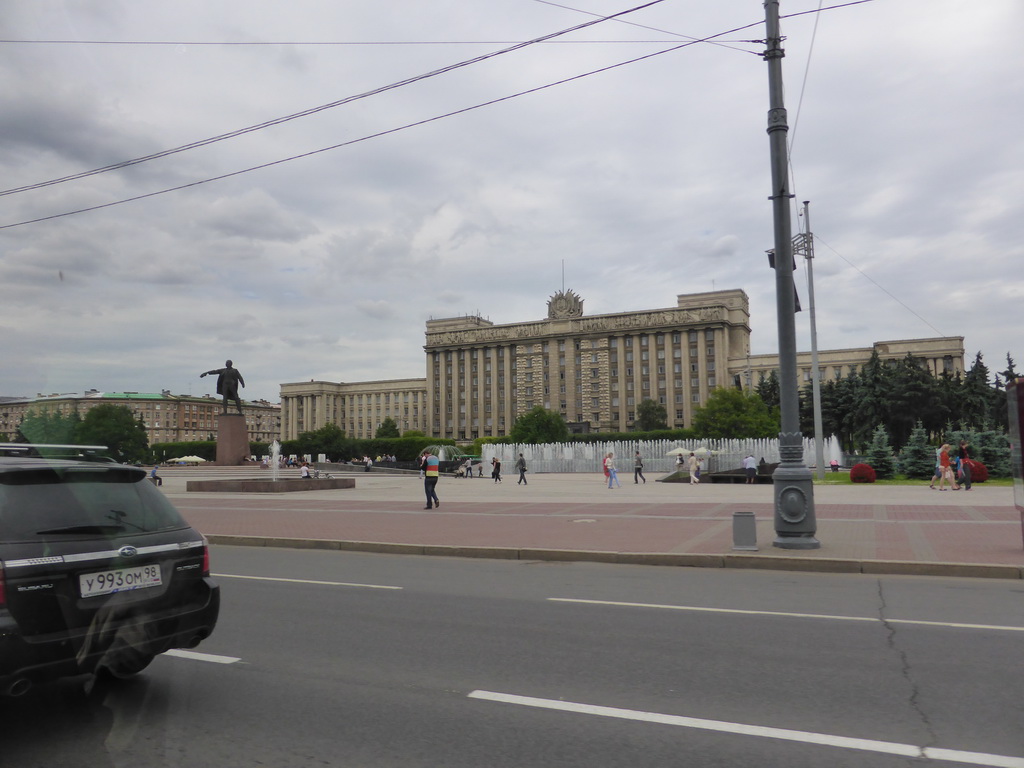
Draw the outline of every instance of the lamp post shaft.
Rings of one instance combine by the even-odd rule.
[[[798,389],[792,235],[787,143],[788,120],[783,98],[782,61],[784,53],[779,25],[779,0],[765,0],[766,24],[766,51],[764,56],[769,68],[769,106],[767,131],[770,139],[775,262],[776,298],[778,327],[781,430],[779,436],[780,464],[773,474],[775,538],[774,546],[789,549],[813,549],[821,547],[816,537],[816,524],[811,473],[803,463],[803,444],[799,420],[799,393]]]

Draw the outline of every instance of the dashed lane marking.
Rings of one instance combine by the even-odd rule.
[[[237,657],[222,656],[202,653],[180,649],[173,649],[164,652],[164,655],[177,657],[190,660],[221,664],[233,664],[242,660]]]
[[[374,589],[393,590],[401,590],[405,588],[398,586],[369,584],[361,583],[338,582],[319,580],[256,576],[217,573],[213,575],[219,578],[229,578],[249,580],[281,582],[288,583],[350,587]]]
[[[550,601],[572,603],[669,610],[714,613],[828,620],[841,621],[919,625],[963,629],[993,631],[1024,632],[1024,627],[1018,626],[994,625],[887,618],[837,615],[733,609],[663,604],[657,604],[564,598],[546,598]]]
[[[895,755],[925,760],[942,760],[971,765],[998,768],[1024,768],[1024,758],[1012,756],[955,750],[842,736],[704,719],[546,699],[479,690],[467,694],[469,698],[501,703],[590,715],[740,735],[774,739],[829,747]]]

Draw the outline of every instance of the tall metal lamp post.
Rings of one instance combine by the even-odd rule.
[[[811,471],[804,465],[802,438],[800,430],[793,272],[793,260],[787,142],[788,124],[783,95],[782,60],[784,53],[779,25],[779,0],[765,0],[766,22],[766,51],[764,56],[769,68],[770,105],[767,131],[770,139],[775,266],[779,353],[781,429],[779,436],[780,464],[773,474],[775,539],[774,546],[786,549],[816,549],[822,546],[816,537],[816,522]]]

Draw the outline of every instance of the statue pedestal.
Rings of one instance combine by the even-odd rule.
[[[237,466],[243,464],[251,455],[248,438],[245,417],[240,414],[222,414],[218,418],[218,424],[216,462],[217,466]]]

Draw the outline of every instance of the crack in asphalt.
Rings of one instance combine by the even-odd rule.
[[[882,581],[878,579],[879,618],[887,633],[887,644],[889,649],[899,657],[901,668],[901,676],[910,688],[908,703],[912,711],[916,713],[924,726],[928,735],[928,740],[926,744],[920,746],[921,758],[927,758],[926,750],[937,744],[938,739],[928,715],[921,704],[920,691],[912,673],[912,667],[907,652],[897,644],[896,633],[896,627],[885,617],[887,605]]]

